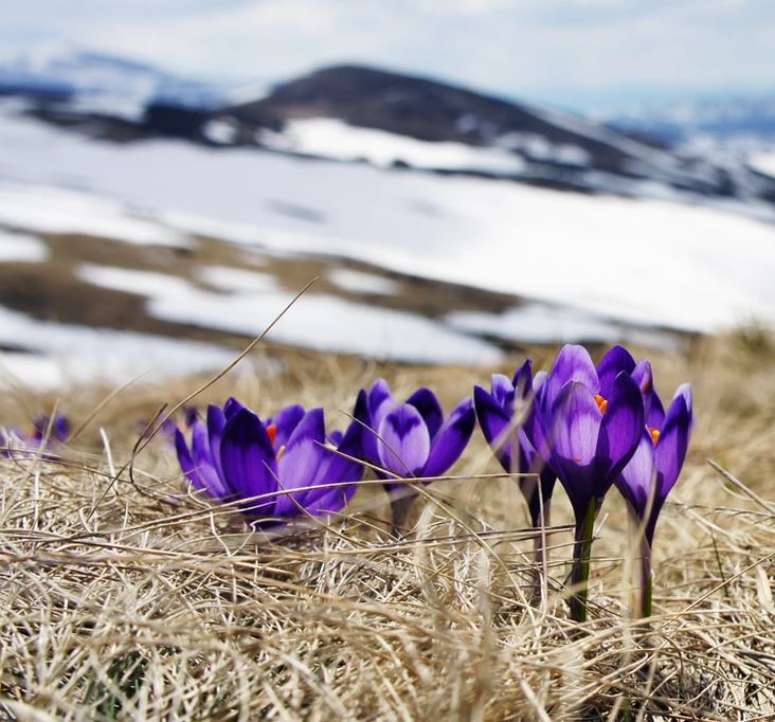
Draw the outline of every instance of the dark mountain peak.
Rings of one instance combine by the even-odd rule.
[[[454,140],[476,145],[490,143],[496,136],[513,131],[544,133],[548,126],[526,106],[437,80],[363,65],[344,64],[321,68],[303,76],[277,85],[267,98],[235,107],[232,112],[240,119],[274,118],[279,123],[297,118],[314,117],[335,117],[351,125],[379,129],[423,140],[435,141]],[[559,142],[570,142],[575,136],[555,127],[553,134]]]

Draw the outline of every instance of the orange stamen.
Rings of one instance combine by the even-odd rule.
[[[605,414],[608,406],[608,401],[603,396],[599,394],[595,394],[594,397],[595,400],[601,413],[601,414]]]
[[[276,424],[271,424],[266,427],[266,431],[269,438],[272,444],[274,444],[277,435],[278,429]]]
[[[656,445],[660,438],[661,432],[659,429],[651,427],[647,427],[652,440],[653,444]]]

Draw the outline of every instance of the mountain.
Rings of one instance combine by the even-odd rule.
[[[775,204],[775,180],[727,157],[721,159],[685,148],[677,152],[668,145],[656,143],[644,129],[634,126],[621,130],[580,117],[485,94],[432,79],[356,65],[331,66],[279,84],[256,100],[236,100],[238,93],[169,74],[151,66],[101,54],[81,52],[62,57],[47,57],[42,61],[18,61],[0,68],[0,91],[35,100],[29,112],[44,120],[109,140],[128,141],[163,135],[216,146],[240,146],[287,154],[431,172],[497,178],[570,191],[720,204],[761,216]]]
[[[699,138],[714,141],[717,146],[742,150],[775,145],[775,89],[772,93],[754,94],[732,94],[703,97],[686,98],[681,102],[652,107],[637,108],[617,115],[611,119],[611,124],[620,130],[646,133],[674,145],[685,145]]]

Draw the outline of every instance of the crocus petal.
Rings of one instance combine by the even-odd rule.
[[[52,420],[50,416],[39,416],[33,421],[34,431],[33,435],[36,440],[41,441],[47,436],[52,441],[65,442],[70,433],[70,423],[67,417],[61,414],[56,414]]]
[[[655,461],[659,476],[658,498],[664,500],[677,481],[686,456],[692,427],[692,397],[690,385],[686,384],[679,388],[668,410],[665,422],[658,442],[655,449]]]
[[[253,497],[274,492],[277,488],[277,471],[275,457],[271,442],[261,420],[253,413],[244,408],[235,413],[227,422],[221,442],[221,462],[225,480],[238,497]],[[250,503],[249,509],[254,513],[270,516],[276,501],[272,498],[267,498]]]
[[[367,400],[369,413],[373,415],[386,400],[392,399],[392,393],[389,384],[385,379],[379,378],[374,381],[368,391],[368,395]]]
[[[353,413],[353,420],[348,427],[337,447],[336,452],[328,451],[324,462],[319,469],[315,484],[321,484],[320,491],[316,490],[309,493],[304,502],[308,512],[312,514],[334,513],[342,509],[353,496],[357,488],[355,484],[328,488],[324,485],[361,481],[364,470],[363,465],[347,457],[359,458],[362,453],[362,435],[366,433],[364,423],[368,417],[367,399],[365,391],[361,390],[357,398]]]
[[[323,408],[309,410],[296,427],[288,442],[285,453],[278,464],[279,490],[285,491],[314,485],[326,452],[325,443],[325,422]],[[279,494],[274,512],[275,517],[293,516],[299,513],[299,507],[304,505],[304,499],[310,490],[296,494]]]
[[[600,387],[599,393],[606,399],[611,395],[614,382],[619,373],[624,372],[631,374],[636,366],[635,361],[629,352],[622,346],[617,345],[608,350],[601,360],[597,368]]]
[[[652,487],[656,482],[656,472],[654,454],[654,445],[649,431],[643,430],[641,437],[635,452],[615,482],[616,486],[638,516],[642,520],[646,512]]]
[[[579,465],[586,465],[592,462],[596,454],[602,419],[602,415],[589,387],[580,382],[572,382],[565,387],[555,405],[551,437],[555,453],[561,457]]]
[[[223,475],[221,464],[220,450],[223,433],[226,423],[226,418],[224,412],[220,407],[213,405],[209,405],[207,411],[207,429],[209,440],[211,455],[217,471],[221,479]]]
[[[513,410],[516,388],[510,379],[504,375],[500,374],[493,374],[491,378],[491,396],[501,409],[502,409],[510,416]]]
[[[512,462],[512,449],[513,441],[506,439],[504,435],[511,423],[511,418],[503,409],[493,396],[480,386],[475,386],[473,396],[476,415],[481,429],[486,441],[494,451],[496,457],[505,471],[510,473]]]
[[[631,374],[632,377],[640,389],[643,396],[646,425],[650,428],[661,429],[664,422],[664,410],[660,399],[654,386],[652,366],[648,361],[645,360],[638,363]]]
[[[564,486],[578,518],[583,514],[590,499],[594,497],[600,473],[598,460],[596,456],[602,420],[602,416],[591,390],[584,383],[575,381],[567,384],[556,401],[548,437],[552,449],[551,464]]]
[[[568,344],[561,349],[547,378],[546,385],[547,403],[552,407],[564,386],[570,382],[580,382],[589,388],[593,394],[599,392],[599,381],[596,368],[586,348],[579,345]]]
[[[522,398],[527,397],[533,390],[533,384],[532,363],[531,359],[527,359],[516,371],[511,382],[511,385],[515,392]]]
[[[421,387],[416,391],[407,399],[406,403],[415,407],[420,413],[424,420],[432,440],[436,435],[443,422],[443,413],[442,408],[435,394],[429,389],[425,387]]]
[[[427,462],[422,472],[422,476],[433,477],[442,475],[454,464],[461,455],[469,441],[476,423],[476,417],[472,399],[468,398],[460,402],[440,429],[432,444]]]
[[[430,449],[430,435],[422,417],[415,407],[408,404],[402,404],[390,411],[379,426],[377,443],[380,461],[383,467],[401,477],[414,476],[422,470],[427,462]]]
[[[329,443],[336,447],[340,445],[343,439],[344,435],[342,431],[338,430],[333,430],[328,433],[327,439]]]
[[[227,421],[233,417],[236,413],[246,408],[245,406],[238,401],[234,397],[230,397],[224,405],[224,413]]]
[[[208,429],[201,420],[196,420],[191,428],[192,436],[191,450],[193,459],[198,475],[207,488],[210,495],[217,498],[222,498],[229,495],[230,490],[224,482],[218,470],[211,450]]]
[[[635,452],[642,435],[644,427],[643,400],[640,390],[628,372],[620,372],[611,386],[607,410],[603,418],[601,433],[597,453],[599,458],[606,460],[606,479],[600,479],[599,497],[604,494],[611,482],[616,478]]]
[[[367,404],[369,415],[362,441],[364,458],[373,464],[380,465],[378,446],[378,430],[382,421],[389,411],[395,404],[388,383],[383,379],[377,379],[371,386],[367,395]]]
[[[275,448],[279,448],[287,444],[294,430],[305,414],[304,408],[301,405],[295,404],[281,408],[273,418],[272,422],[276,427],[277,431],[274,441]]]
[[[199,475],[185,439],[181,431],[177,428],[175,431],[175,446],[180,467],[186,477],[191,483],[196,490],[209,493],[208,488]]]

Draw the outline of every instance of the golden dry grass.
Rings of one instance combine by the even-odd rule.
[[[0,459],[0,714],[9,719],[288,720],[643,720],[652,719],[759,720],[775,718],[775,347],[767,333],[751,330],[694,345],[689,353],[654,356],[659,390],[666,396],[683,379],[695,385],[697,425],[687,466],[659,524],[655,552],[655,617],[647,630],[627,621],[630,557],[624,505],[613,490],[598,521],[589,622],[582,630],[568,620],[564,588],[571,538],[568,506],[558,488],[546,595],[539,606],[529,604],[531,541],[521,500],[513,481],[494,476],[498,471],[478,433],[452,479],[435,483],[417,503],[410,530],[401,542],[387,536],[385,496],[374,482],[366,482],[345,516],[324,523],[311,521],[279,539],[251,533],[229,508],[210,508],[186,492],[171,449],[157,439],[136,458],[133,475],[115,473],[129,460],[140,420],[149,418],[161,402],[175,403],[196,387],[195,381],[125,389],[90,417],[106,390],[79,389],[59,402],[84,428],[55,463],[37,457]],[[481,370],[385,367],[337,357],[293,354],[275,378],[227,377],[204,392],[198,404],[235,393],[264,414],[291,400],[327,407],[332,424],[342,425],[357,388],[383,373],[399,393],[428,382],[451,404],[484,378]],[[9,392],[0,403],[3,423],[14,423],[55,399]],[[735,477],[730,479],[707,463],[711,458]]]

